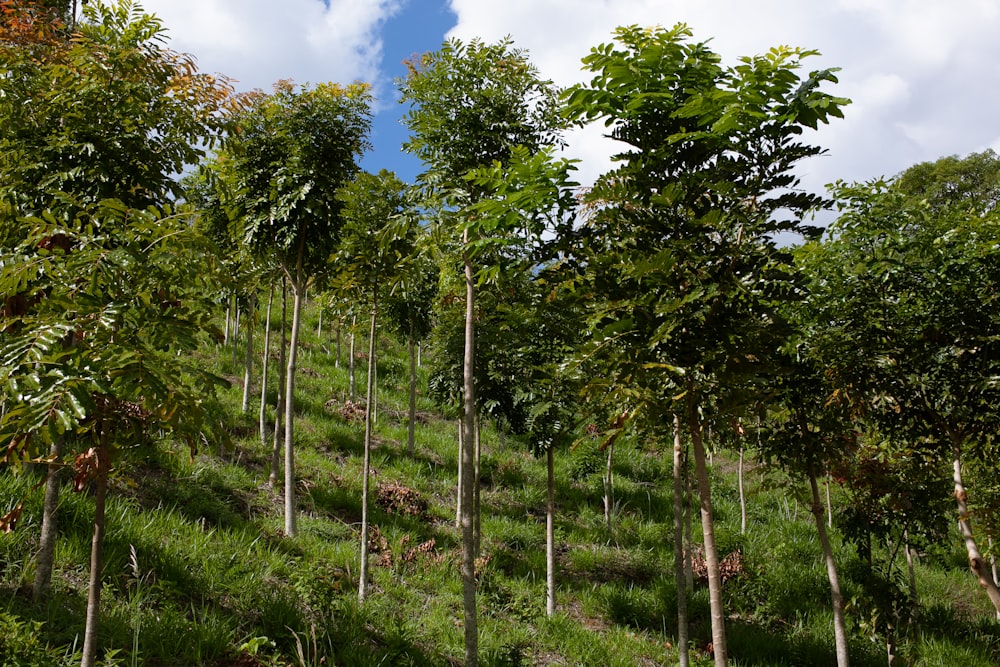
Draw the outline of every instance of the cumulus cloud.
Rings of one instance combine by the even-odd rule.
[[[257,88],[268,89],[277,80],[290,78],[300,83],[370,81],[378,81],[382,43],[379,37],[379,26],[399,8],[399,0],[286,0],[279,2],[268,0],[144,0],[144,9],[162,18],[170,36],[172,49],[195,54],[201,70],[221,73],[236,79],[240,90]]]
[[[614,26],[631,24],[671,26],[680,21],[689,25],[698,41],[706,40],[730,64],[739,56],[758,54],[780,44],[820,50],[822,56],[804,61],[807,68],[840,67],[840,85],[828,87],[830,92],[852,98],[854,104],[845,109],[846,118],[823,127],[810,138],[828,149],[827,156],[802,165],[802,183],[813,190],[837,179],[860,180],[896,174],[912,164],[950,154],[963,154],[996,144],[992,114],[1000,102],[1000,40],[1000,5],[994,0],[842,0],[820,3],[791,0],[701,0],[506,0],[502,2],[450,0],[459,21],[449,35],[465,39],[479,36],[491,42],[509,34],[519,46],[527,48],[543,75],[564,86],[581,80],[580,59],[591,47],[611,39]],[[615,151],[596,131],[573,136],[573,154],[590,162]],[[583,177],[601,171],[588,163]]]

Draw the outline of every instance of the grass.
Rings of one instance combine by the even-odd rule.
[[[458,531],[454,528],[457,455],[454,419],[420,395],[415,456],[407,454],[405,350],[387,337],[381,341],[379,411],[373,456],[373,501],[382,488],[383,502],[373,504],[372,591],[362,607],[357,601],[363,424],[345,417],[348,388],[347,363],[335,364],[332,340],[317,341],[315,315],[307,312],[298,380],[296,438],[301,535],[291,540],[282,535],[282,494],[267,485],[269,453],[256,436],[256,392],[249,415],[239,414],[240,383],[221,392],[210,408],[231,436],[233,448],[190,453],[184,445],[166,440],[131,449],[116,473],[109,502],[101,638],[104,664],[169,666],[338,665],[461,665],[463,636]],[[480,569],[480,645],[483,665],[674,665],[677,587],[673,581],[671,451],[622,439],[615,451],[613,529],[607,530],[602,502],[604,455],[588,442],[556,457],[558,613],[545,617],[544,465],[512,436],[504,440],[486,424],[483,436],[483,559]],[[780,475],[756,469],[748,475],[749,531],[742,535],[733,461],[719,452],[712,471],[719,554],[741,553],[742,573],[725,585],[732,665],[835,665],[828,585],[811,516]],[[21,497],[28,498],[18,530],[0,537],[0,665],[74,665],[82,638],[93,499],[63,490],[53,595],[48,603],[34,606],[30,598],[42,494],[28,492],[37,477],[0,472],[0,510],[6,511]],[[1000,665],[1000,625],[963,564],[961,550],[949,546],[928,554],[917,567],[922,600],[920,631],[901,640],[900,653],[906,665]],[[694,665],[709,665],[710,622],[707,589],[699,582],[688,600]],[[873,640],[854,611],[849,622],[854,665],[884,665],[884,646]],[[853,599],[861,585],[850,574],[858,556],[832,532],[847,599]],[[209,345],[199,353],[205,367],[230,378],[242,377],[227,351]],[[357,388],[364,387],[364,362],[358,361]]]

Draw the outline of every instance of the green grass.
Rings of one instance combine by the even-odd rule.
[[[102,655],[107,664],[180,665],[254,665],[458,665],[463,654],[459,532],[455,529],[456,425],[421,394],[415,456],[407,454],[405,348],[386,337],[381,341],[379,411],[372,462],[373,502],[380,484],[405,489],[419,510],[373,504],[371,520],[381,537],[372,556],[371,592],[362,607],[357,602],[363,425],[340,414],[348,393],[347,363],[335,366],[333,337],[317,342],[315,314],[307,312],[297,388],[296,437],[300,536],[284,538],[281,491],[267,487],[269,453],[256,436],[257,390],[248,415],[238,415],[241,391],[238,380],[209,406],[233,441],[230,450],[205,449],[192,458],[185,445],[165,440],[129,450],[115,476],[109,503],[101,635]],[[558,613],[545,617],[544,462],[531,456],[516,438],[502,439],[487,423],[483,436],[483,549],[479,604],[483,665],[660,665],[676,663],[676,586],[673,580],[673,519],[670,450],[622,438],[614,453],[614,526],[608,533],[602,507],[604,456],[591,441],[556,456]],[[742,553],[742,574],[725,584],[731,664],[743,666],[835,664],[828,585],[811,516],[777,473],[748,473],[749,531],[742,535],[733,462],[720,452],[712,471],[719,554]],[[63,665],[75,663],[82,638],[93,503],[88,494],[63,490],[53,596],[40,607],[30,601],[42,493],[28,493],[37,476],[0,473],[0,510],[7,512],[20,497],[28,499],[17,531],[0,536],[0,665]],[[916,568],[923,603],[919,630],[899,641],[906,665],[1000,665],[1000,625],[966,569],[959,544],[929,553]],[[688,600],[694,665],[710,665],[708,589],[699,581]],[[870,639],[859,617],[850,616],[852,663],[863,666],[884,664],[884,646]],[[833,530],[834,545],[848,599],[860,592],[851,572],[859,557]],[[212,345],[199,352],[205,367],[232,379],[242,377],[229,351]],[[364,390],[364,361],[358,360],[357,389]],[[274,400],[276,379],[272,373],[268,394]]]

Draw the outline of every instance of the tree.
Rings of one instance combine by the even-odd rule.
[[[406,186],[391,172],[383,170],[376,175],[364,172],[342,189],[340,196],[344,204],[343,214],[344,220],[343,236],[336,258],[338,273],[335,283],[341,291],[356,290],[364,294],[370,306],[369,349],[366,397],[363,470],[362,477],[361,565],[358,593],[360,602],[364,602],[367,592],[368,564],[369,488],[375,382],[377,322],[381,296],[389,291],[400,278],[399,263],[411,255],[413,242],[412,235],[413,229],[402,216],[405,206]]]
[[[311,88],[294,86],[288,82],[278,82],[272,95],[257,94],[233,118],[234,128],[225,141],[219,160],[225,164],[231,198],[228,203],[238,238],[255,253],[275,257],[287,277],[292,295],[292,318],[284,389],[285,447],[285,533],[291,537],[297,533],[297,512],[295,502],[294,428],[294,376],[303,297],[310,277],[325,268],[340,231],[342,202],[336,195],[339,188],[351,180],[357,170],[357,159],[367,146],[371,99],[367,84],[321,84]]]
[[[96,462],[99,483],[110,466],[110,454],[122,444],[117,435],[133,426],[159,422],[165,428],[182,429],[186,415],[197,421],[198,399],[178,361],[165,360],[161,352],[193,346],[193,333],[208,325],[200,310],[197,280],[169,261],[189,262],[199,243],[163,205],[180,190],[171,175],[198,159],[220,126],[218,114],[232,92],[226,82],[197,73],[191,58],[164,48],[162,24],[128,1],[109,6],[97,1],[88,7],[78,35],[70,42],[48,31],[55,23],[39,24],[39,13],[25,18],[13,4],[3,3],[4,29],[30,26],[35,39],[0,38],[0,77],[6,82],[0,101],[0,246],[2,253],[4,340],[3,372],[17,401],[4,415],[1,429],[13,457],[38,455],[37,445],[46,443],[52,482],[47,485],[42,544],[35,586],[39,598],[47,592],[54,543],[57,482],[65,446],[84,464]],[[95,659],[103,516],[98,502],[93,548],[85,662]],[[149,373],[151,387],[137,383],[136,373]],[[142,253],[143,243],[149,246],[148,267]],[[90,437],[94,446],[78,452]],[[161,242],[176,233],[176,243]],[[150,409],[162,397],[162,409]]]
[[[827,361],[835,386],[857,405],[885,439],[914,446],[950,462],[958,519],[971,569],[995,607],[1000,611],[1000,591],[980,550],[972,525],[963,470],[967,461],[984,457],[998,427],[997,352],[996,286],[1000,277],[997,251],[1000,231],[996,214],[984,204],[935,205],[923,198],[916,198],[883,179],[863,184],[839,184],[834,190],[842,211],[830,230],[830,238],[810,249],[809,264],[822,326],[815,353]]]
[[[466,291],[463,397],[462,506],[462,570],[465,629],[465,658],[467,667],[478,665],[478,631],[476,607],[474,489],[474,438],[476,415],[474,375],[477,257],[486,244],[506,235],[500,219],[475,217],[468,208],[485,199],[488,194],[465,178],[475,169],[507,164],[518,146],[531,154],[557,140],[560,126],[555,90],[549,82],[541,80],[523,51],[513,48],[509,40],[490,45],[475,41],[465,44],[453,39],[437,50],[409,63],[409,75],[401,83],[402,101],[412,105],[404,120],[413,135],[404,148],[422,160],[427,170],[419,177],[428,207],[438,213],[438,223],[447,229],[449,240],[460,248]]]
[[[615,43],[598,46],[582,61],[594,78],[567,91],[568,111],[581,122],[601,119],[625,149],[615,157],[620,166],[600,179],[586,199],[601,203],[566,247],[586,289],[596,297],[590,317],[593,339],[587,357],[606,359],[607,378],[592,383],[592,393],[637,407],[632,413],[667,422],[677,411],[693,442],[711,601],[713,645],[716,665],[727,664],[724,617],[703,436],[704,425],[713,411],[724,415],[747,403],[756,376],[766,370],[768,356],[779,346],[787,330],[776,304],[794,292],[796,280],[789,253],[772,240],[777,232],[811,233],[803,221],[805,214],[823,203],[822,198],[797,191],[793,165],[823,151],[798,139],[804,130],[839,115],[845,101],[820,91],[821,84],[836,81],[833,70],[812,71],[804,81],[797,73],[803,59],[816,52],[781,47],[726,68],[705,43],[692,43],[690,29],[681,24],[671,29],[618,28]]]

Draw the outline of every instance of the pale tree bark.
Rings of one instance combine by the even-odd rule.
[[[612,469],[614,445],[614,437],[608,441],[605,473],[603,478],[604,492],[604,511],[606,528],[610,537],[613,528],[612,523],[613,495],[613,473]]]
[[[677,643],[679,654],[679,667],[689,667],[689,661],[687,601],[687,585],[685,572],[684,509],[685,490],[682,469],[682,444],[680,418],[675,414],[674,419],[673,481],[674,541],[674,575],[677,592],[677,612],[678,618]]]
[[[239,307],[238,299],[234,296],[234,312],[232,336],[231,341],[232,365],[235,369],[237,363],[238,347],[241,318],[241,311]]]
[[[546,612],[549,617],[554,615],[556,608],[555,570],[555,553],[554,520],[555,507],[554,494],[554,455],[552,446],[548,446],[546,453],[547,475],[546,531]]]
[[[739,450],[738,477],[738,486],[740,503],[741,517],[741,534],[745,534],[747,529],[747,509],[744,482],[744,461],[745,449],[742,443]]]
[[[481,533],[481,513],[480,509],[481,487],[481,470],[480,466],[481,458],[481,419],[477,412],[475,419],[474,467],[474,491],[473,495],[474,505],[473,510],[474,532],[474,557],[478,559],[480,555]]]
[[[253,317],[256,307],[256,293],[252,292],[250,298],[247,315],[246,332],[246,352],[244,362],[244,371],[243,390],[241,406],[241,412],[246,413],[249,408],[249,399],[251,387],[251,380],[253,356]]]
[[[342,338],[341,334],[342,324],[342,319],[339,315],[336,321],[335,344],[336,349],[335,368],[339,369],[341,364],[341,356]]]
[[[297,347],[304,293],[306,288],[303,264],[305,239],[303,234],[300,238],[294,278],[292,282],[293,304],[285,386],[285,435],[284,439],[285,459],[285,496],[284,500],[285,520],[285,532],[288,537],[295,537],[297,533],[297,521],[294,456],[294,394]]]
[[[694,542],[692,525],[694,508],[693,503],[694,495],[692,487],[688,454],[686,448],[682,455],[682,466],[684,479],[685,499],[685,526],[684,530],[685,542],[685,578],[688,592],[693,593],[694,588],[693,565],[693,552]]]
[[[227,301],[225,315],[225,322],[223,336],[223,346],[227,348],[231,337],[231,329],[233,296],[228,296]]]
[[[696,476],[700,500],[700,506],[704,551],[709,588],[711,625],[712,629],[712,650],[716,667],[724,667],[728,664],[724,606],[722,595],[722,586],[717,549],[715,539],[710,483],[707,471],[705,448],[702,439],[701,423],[698,421],[696,408],[693,404],[689,409],[688,421],[695,459]]]
[[[455,525],[456,529],[461,529],[462,506],[463,494],[463,467],[464,435],[463,419],[458,419],[458,430],[457,439],[458,445],[456,495],[456,512]]]
[[[269,482],[271,489],[276,488],[280,477],[280,466],[283,441],[283,422],[285,402],[285,381],[287,360],[286,355],[287,343],[286,339],[287,299],[287,281],[283,276],[282,281],[282,301],[278,369],[278,380],[272,448],[271,464]]]
[[[49,454],[51,459],[47,469],[39,549],[36,561],[36,568],[33,586],[33,599],[35,603],[40,603],[47,599],[50,588],[58,530],[57,514],[63,467],[61,462],[62,446],[62,436],[58,436],[52,443]]]
[[[830,485],[831,485],[829,478],[828,478],[825,483],[826,506],[827,516],[827,524],[830,529],[833,529],[832,506]]]
[[[463,361],[464,409],[463,421],[462,474],[462,510],[461,514],[463,603],[465,644],[465,667],[478,667],[478,642],[477,587],[475,568],[475,440],[476,414],[474,372],[475,316],[475,281],[471,261],[466,254],[464,261],[466,289],[465,347]],[[467,231],[463,242],[468,243]]]
[[[827,531],[827,525],[823,516],[824,512],[815,472],[810,467],[809,474],[809,480],[812,497],[812,509],[826,565],[831,591],[831,598],[834,622],[834,630],[837,661],[838,667],[849,667],[849,662],[848,644],[844,611],[844,603],[837,570],[832,548]]]
[[[979,584],[986,592],[998,615],[1000,615],[1000,592],[989,568],[980,552],[974,535],[967,503],[967,495],[963,480],[962,471],[960,440],[957,436],[952,436],[953,450],[953,476],[959,521],[959,526],[967,552],[971,571],[976,577]]]
[[[348,362],[349,368],[349,395],[352,402],[356,398],[355,352],[356,334],[355,330],[356,324],[356,315],[352,316],[349,350],[349,358]]]
[[[93,667],[96,663],[96,652],[98,641],[98,632],[100,616],[100,602],[102,583],[103,553],[103,542],[105,534],[105,513],[110,460],[109,433],[103,429],[99,436],[99,444],[97,454],[95,509],[90,559],[90,569],[84,638],[82,653],[81,667]]]
[[[370,464],[373,420],[371,407],[374,399],[374,369],[376,365],[375,335],[377,312],[377,294],[373,299],[370,327],[368,369],[366,399],[364,445],[362,489],[361,558],[359,588],[359,603],[363,603],[366,597],[369,567],[368,546]]]
[[[265,326],[262,356],[260,404],[258,415],[259,429],[259,435],[261,442],[262,450],[267,451],[267,425],[266,418],[267,396],[267,379],[269,367],[270,341],[270,322],[272,310],[274,289],[272,284],[269,288],[268,299],[265,318]]]
[[[416,395],[417,381],[416,362],[413,321],[410,321],[410,334],[408,339],[409,367],[410,374],[409,381],[408,427],[408,452],[409,456],[413,457],[415,453],[415,433],[416,411]]]

